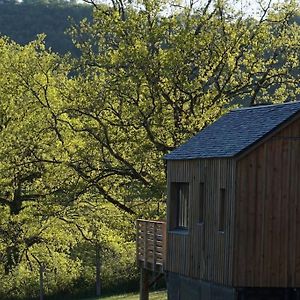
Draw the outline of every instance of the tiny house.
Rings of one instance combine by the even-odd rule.
[[[165,231],[156,239],[154,230],[147,238],[148,229],[139,224],[138,253],[138,262],[146,271],[148,255],[152,263],[157,247],[163,254],[164,260],[160,264],[167,277],[169,300],[218,300],[263,299],[300,299],[300,219],[300,102],[291,102],[286,104],[268,105],[232,110],[166,156],[168,185],[167,219]],[[158,244],[159,239],[166,242]],[[145,247],[149,241],[150,247]]]

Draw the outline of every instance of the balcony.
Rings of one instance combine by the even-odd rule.
[[[166,223],[159,221],[137,220],[137,262],[139,267],[156,272],[163,273],[166,259]]]

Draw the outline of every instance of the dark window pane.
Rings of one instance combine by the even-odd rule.
[[[226,201],[225,189],[221,188],[223,189],[220,189],[219,209],[219,231],[223,232],[224,231],[225,221],[225,199]]]
[[[199,223],[202,223],[204,220],[204,194],[205,196],[204,189],[204,184],[202,181],[199,186]]]
[[[189,194],[189,187],[188,183],[177,183],[177,227],[180,228],[187,228],[188,226],[188,220]]]

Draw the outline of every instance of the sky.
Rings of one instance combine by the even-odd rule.
[[[266,8],[270,0],[230,0],[230,1],[238,10],[242,10],[246,15],[256,16],[260,15],[261,10],[261,6],[257,3],[261,3],[262,7]],[[179,1],[184,2],[189,5],[190,1],[193,1],[197,6],[197,4],[202,3],[204,3],[208,0],[181,0],[177,1],[175,0],[178,4]],[[96,3],[110,3],[110,0],[95,0]],[[284,2],[284,0],[271,0],[272,3],[280,2]],[[83,0],[79,0],[80,3]]]

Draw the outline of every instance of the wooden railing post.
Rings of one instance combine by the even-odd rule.
[[[165,267],[166,261],[167,244],[166,241],[167,243],[166,230],[166,223],[164,223],[166,222],[162,223],[162,234],[163,238],[162,242],[163,252],[163,268]]]
[[[155,221],[137,220],[137,241],[136,245],[137,249],[137,264],[145,269],[151,270],[157,272],[163,272],[166,256],[166,226],[165,222]]]
[[[143,256],[144,262],[144,267],[146,270],[147,266],[147,262],[148,246],[148,237],[147,239],[148,231],[148,222],[143,223],[145,224],[144,242],[144,258]]]
[[[139,254],[140,248],[140,233],[139,235],[140,229],[140,223],[138,219],[136,222],[136,263],[139,264],[139,262],[140,256],[139,258],[140,252]]]
[[[150,284],[150,272],[153,271],[154,275],[157,271],[159,274],[153,282],[154,282],[161,277],[164,271],[164,268],[166,256],[166,226],[165,222],[155,221],[137,220],[137,263],[140,268],[140,300],[149,300],[149,288],[153,283]],[[154,244],[151,246],[152,239]],[[153,257],[150,259],[151,252]],[[151,238],[153,233],[153,239]]]
[[[152,265],[153,271],[155,271],[156,263],[157,249],[156,251],[157,235],[157,225],[158,227],[157,223],[154,223],[153,226],[153,267]]]

